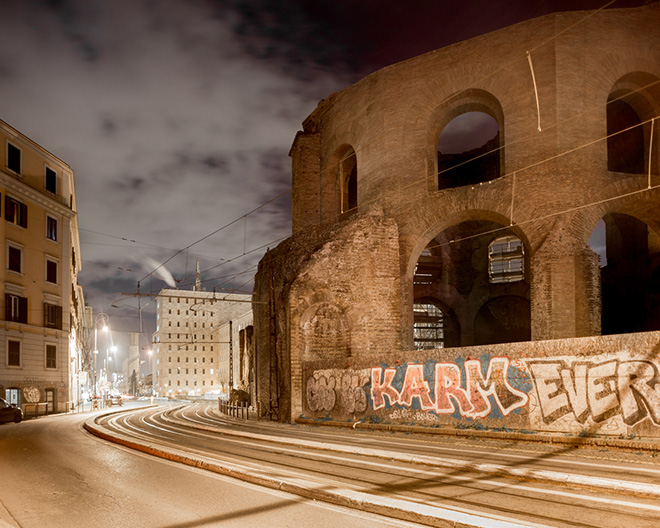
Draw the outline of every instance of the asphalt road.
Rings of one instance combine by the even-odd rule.
[[[56,415],[25,421],[19,424],[0,425],[0,527],[43,528],[121,528],[126,527],[153,528],[188,528],[214,526],[247,528],[280,527],[376,528],[393,526],[410,527],[418,526],[328,504],[265,488],[213,473],[164,460],[104,441],[89,434],[82,427],[83,421],[102,412],[73,415]]]
[[[122,413],[100,419],[96,426],[123,439],[192,459],[205,461],[225,471],[279,483],[291,483],[318,492],[319,500],[330,495],[383,505],[394,505],[401,511],[424,516],[421,521],[441,527],[446,516],[462,514],[466,526],[501,526],[631,528],[658,528],[660,524],[660,467],[654,455],[587,449],[576,450],[560,447],[508,445],[502,442],[477,442],[348,431],[308,427],[256,423],[238,424],[221,416],[214,407],[201,404],[178,409],[162,408],[136,413]],[[410,464],[411,455],[417,455],[415,462]]]

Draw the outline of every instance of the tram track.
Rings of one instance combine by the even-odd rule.
[[[391,446],[396,440],[354,435],[333,435],[297,427],[274,427],[257,423],[240,424],[222,417],[211,406],[196,404],[176,407],[167,407],[101,417],[92,425],[119,439],[148,447],[146,452],[188,463],[301,495],[436,526],[453,526],[455,522],[469,526],[497,526],[618,527],[623,525],[650,527],[660,525],[660,506],[650,498],[617,496],[605,491],[575,490],[568,486],[527,481],[520,476],[515,480],[503,475],[483,472],[470,461],[463,467],[448,467],[433,463],[443,454],[441,446],[415,441],[398,443],[399,451],[380,449]],[[657,476],[657,468],[640,466],[638,474],[650,481]],[[605,463],[579,460],[581,467],[600,472]],[[403,453],[404,449],[413,449],[427,454]],[[525,456],[509,452],[513,461]],[[343,444],[353,440],[353,445]]]

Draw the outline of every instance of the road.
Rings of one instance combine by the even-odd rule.
[[[22,422],[0,425],[0,527],[43,528],[186,528],[216,526],[249,528],[278,527],[376,528],[393,526],[414,527],[419,525],[389,519],[257,486],[235,479],[143,454],[92,436],[82,427],[84,421],[103,412],[72,415],[55,415]]]
[[[577,449],[548,446],[520,446],[504,442],[460,440],[426,436],[421,437],[276,424],[238,423],[219,414],[214,405],[197,404],[179,407],[164,407],[103,417],[91,425],[101,434],[108,434],[125,443],[143,446],[146,451],[181,461],[198,461],[213,470],[325,500],[378,512],[435,526],[452,526],[455,521],[466,526],[496,526],[632,528],[656,528],[660,526],[660,465],[656,453],[629,453],[599,449]]]

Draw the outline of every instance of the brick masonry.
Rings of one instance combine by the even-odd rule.
[[[660,139],[644,154],[646,167],[651,157],[651,190],[647,174],[608,171],[607,101],[627,93],[642,124],[645,145],[650,144],[651,119],[660,113],[660,7],[656,4],[640,8],[554,14],[532,20],[384,68],[320,102],[293,142],[293,235],[263,258],[255,281],[255,335],[258,363],[258,397],[261,416],[290,421],[304,413],[320,416],[330,403],[308,403],[310,374],[327,398],[340,387],[362,388],[371,367],[394,368],[448,354],[452,362],[478,352],[485,378],[490,357],[513,357],[509,351],[513,346],[518,358],[533,358],[539,352],[563,357],[568,370],[579,376],[584,369],[573,370],[570,349],[577,338],[591,340],[592,356],[632,361],[651,360],[642,369],[644,377],[657,370],[657,333],[646,331],[638,350],[635,334],[600,336],[604,302],[598,257],[587,243],[598,221],[611,214],[629,215],[649,228],[645,260],[658,265],[660,221],[658,166]],[[476,184],[438,190],[438,138],[451,119],[471,110],[489,114],[499,124],[500,168],[498,178]],[[453,257],[450,268],[443,260],[444,281],[424,290],[424,295],[437,298],[459,321],[461,347],[423,356],[413,350],[413,302],[422,292],[412,281],[421,252],[436,240],[445,259]],[[466,281],[483,266],[466,250],[450,252],[448,236],[469,240],[477,226],[492,226],[523,241],[525,252],[525,282],[495,286],[481,280]],[[528,323],[531,341],[473,351],[479,311],[487,302],[504,296],[517,297],[529,305]],[[347,213],[338,205],[342,194],[341,155],[354,151],[357,162],[357,209]],[[504,423],[526,428],[542,425],[513,417],[511,410]],[[645,269],[641,290],[658,278],[651,267]],[[639,304],[660,303],[650,285]],[[636,422],[628,416],[625,426],[645,430],[651,418]],[[532,56],[540,113],[538,113],[527,51]],[[358,363],[362,370],[348,377],[313,372],[352,372]],[[374,409],[369,392],[356,408]],[[474,246],[484,254],[489,241]],[[345,409],[338,414],[347,419],[353,415]],[[658,329],[650,324],[632,331]],[[483,420],[455,415],[454,420]],[[660,138],[660,125],[655,121],[656,140]]]

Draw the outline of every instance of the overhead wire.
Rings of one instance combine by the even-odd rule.
[[[292,189],[288,189],[241,216],[217,229],[182,249],[177,250],[174,254],[145,276],[140,282],[152,275],[175,257],[181,253],[242,220],[246,222],[248,216],[268,205],[278,199],[290,193]],[[599,8],[591,11],[574,23],[563,28],[547,39],[526,51],[527,55],[551,42],[564,33],[569,31],[600,11],[614,4],[618,0],[611,0]],[[288,237],[283,237],[277,240],[246,252],[247,242],[246,228],[244,225],[243,254],[211,267],[199,273],[205,273],[218,267],[229,263]],[[364,145],[358,151],[354,150],[348,155],[339,159],[334,163],[328,165],[319,172],[320,176],[338,168],[340,164],[361,152],[370,145]],[[587,144],[534,163],[522,169],[518,169],[513,174],[514,179],[516,173],[564,155],[609,137],[605,136]],[[367,205],[376,201],[380,201],[389,194],[393,194],[412,186],[416,186],[422,181],[426,180],[427,176],[412,181],[404,186],[380,196],[376,199],[360,204]],[[512,58],[473,84],[477,84],[494,75],[519,59]],[[546,127],[544,131],[554,128],[571,120],[576,119],[592,109],[587,109],[562,121]],[[489,153],[485,153],[438,172],[438,175],[483,156]],[[529,136],[504,144],[503,142],[496,150],[500,150],[519,142],[530,140]],[[450,101],[466,90],[461,90],[448,96],[437,104],[441,105]],[[336,213],[334,218],[338,217],[340,213]],[[509,174],[505,174],[500,177],[505,177]],[[539,128],[540,126],[540,113],[539,115]],[[649,88],[647,86],[639,89]]]

